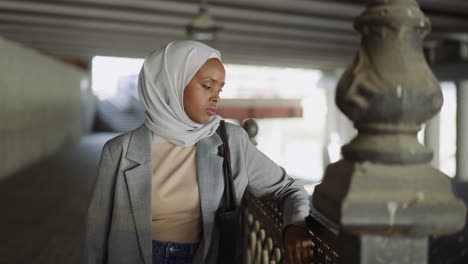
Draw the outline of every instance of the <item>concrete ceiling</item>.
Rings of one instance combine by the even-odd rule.
[[[67,0],[4,1],[0,2],[0,36],[37,49],[46,54],[64,58],[88,59],[96,55],[102,55],[132,57],[143,57],[150,51],[172,40],[187,38],[185,34],[185,26],[191,22],[199,7],[199,1],[189,0]],[[336,0],[208,0],[209,11],[224,29],[213,46],[221,50],[225,62],[233,63],[288,66],[327,69],[342,68],[350,63],[359,44],[359,36],[352,27],[353,19],[363,11],[366,1]],[[421,6],[433,23],[433,32],[429,38],[436,40],[463,42],[468,43],[468,0],[419,0]]]

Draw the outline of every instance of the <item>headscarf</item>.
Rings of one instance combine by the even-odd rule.
[[[145,124],[147,128],[153,132],[153,142],[157,142],[168,141],[176,145],[183,146],[191,146],[203,138],[213,135],[218,127],[221,117],[217,115],[212,116],[207,124],[200,124],[191,120],[184,110],[183,101],[184,90],[196,73],[207,60],[211,58],[216,58],[221,60],[220,52],[200,42],[187,40],[183,41],[174,41],[151,53],[145,60],[139,75],[138,86],[138,91],[140,99],[146,111],[146,116]]]

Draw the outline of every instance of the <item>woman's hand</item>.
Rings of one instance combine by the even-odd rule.
[[[309,238],[308,230],[302,227],[291,225],[286,228],[284,238],[284,246],[286,258],[286,264],[294,264],[311,263],[313,255],[312,244]]]

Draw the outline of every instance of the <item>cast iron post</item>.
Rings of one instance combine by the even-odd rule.
[[[341,226],[340,235],[342,240],[356,241],[353,245],[340,242],[339,251],[341,263],[428,263],[428,238],[433,235],[447,234],[461,229],[465,222],[465,206],[453,194],[448,176],[430,166],[432,151],[418,142],[417,134],[422,124],[440,111],[443,101],[440,86],[424,58],[422,43],[424,38],[430,31],[430,21],[424,16],[415,0],[370,0],[365,12],[355,20],[355,27],[362,35],[361,45],[354,62],[343,75],[338,85],[335,103],[354,124],[359,134],[348,144],[342,147],[343,160],[328,166],[322,183],[316,187],[313,196],[313,207]]]

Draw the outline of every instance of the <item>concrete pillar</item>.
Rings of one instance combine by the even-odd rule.
[[[433,118],[426,124],[424,140],[426,146],[431,148],[433,151],[433,158],[431,162],[431,164],[434,168],[439,169],[440,169],[440,113]]]
[[[457,148],[456,157],[457,161],[456,170],[456,178],[462,181],[468,182],[468,140],[465,139],[468,135],[468,81],[462,81],[457,84]]]

